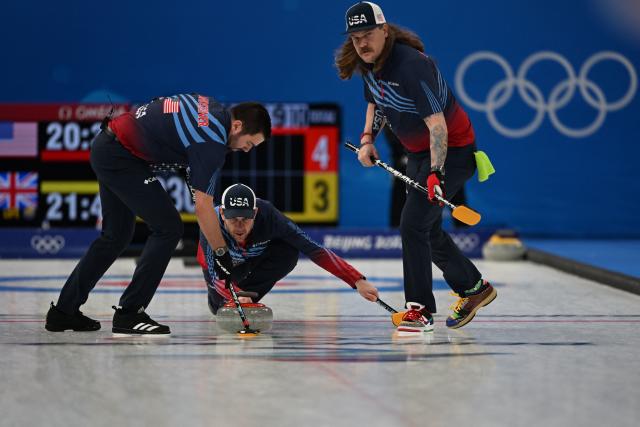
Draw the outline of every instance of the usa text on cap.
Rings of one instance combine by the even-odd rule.
[[[225,218],[233,218],[238,217],[253,218],[255,214],[256,202],[255,194],[251,188],[243,184],[235,184],[228,187],[224,192],[222,196],[222,206]]]
[[[370,2],[359,2],[348,9],[345,16],[346,22],[346,33],[371,29],[386,22],[384,15],[381,9],[377,4]]]

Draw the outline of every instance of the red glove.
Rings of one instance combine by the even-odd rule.
[[[434,203],[438,203],[436,197],[435,199],[435,194],[437,194],[444,198],[445,197],[444,184],[444,172],[438,169],[436,170],[432,170],[427,179],[428,198],[430,202]],[[443,202],[439,202],[439,206],[443,206]]]

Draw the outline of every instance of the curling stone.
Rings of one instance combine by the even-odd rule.
[[[251,329],[263,332],[271,329],[273,320],[273,313],[271,308],[261,303],[241,303],[244,312],[250,324]],[[228,302],[218,310],[216,317],[216,324],[220,330],[229,333],[236,333],[244,328],[242,321],[234,303]]]
[[[492,235],[488,242],[483,245],[482,252],[484,259],[498,261],[509,261],[522,259],[526,253],[526,248],[515,232],[512,230],[499,230]]]

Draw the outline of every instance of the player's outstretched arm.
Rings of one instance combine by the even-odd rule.
[[[277,231],[274,235],[281,239],[307,256],[313,262],[317,265],[345,282],[350,286],[355,289],[366,299],[375,302],[378,295],[377,289],[356,269],[342,258],[312,239],[301,229],[296,224],[275,208],[270,205],[265,206],[271,213],[271,218]]]

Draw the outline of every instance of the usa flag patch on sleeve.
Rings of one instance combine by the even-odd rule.
[[[167,114],[168,113],[177,113],[179,112],[180,104],[178,100],[174,100],[170,98],[165,98],[163,104],[163,113]]]

